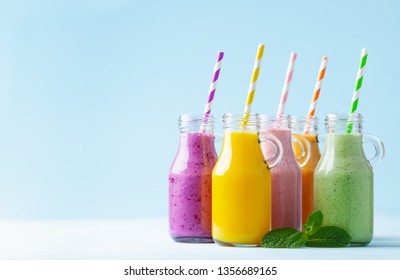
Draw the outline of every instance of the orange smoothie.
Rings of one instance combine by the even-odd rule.
[[[240,246],[259,246],[262,238],[270,229],[271,225],[271,174],[267,164],[264,159],[259,142],[258,133],[254,132],[229,131],[224,134],[223,146],[221,153],[214,168],[212,176],[212,236],[214,240],[221,245]]]
[[[307,218],[314,210],[314,172],[317,165],[321,156],[320,151],[318,145],[318,139],[317,135],[313,134],[298,134],[308,140],[311,146],[311,151],[310,160],[301,168],[302,172],[302,225],[306,222]],[[302,151],[299,144],[294,143],[293,146],[295,153],[296,159],[300,156]]]

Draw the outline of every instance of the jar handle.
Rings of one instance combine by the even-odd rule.
[[[293,135],[292,137],[293,141],[293,145],[296,143],[300,146],[301,150],[301,154],[297,157],[296,155],[296,159],[301,168],[305,166],[309,161],[311,157],[311,145],[309,141],[304,137],[300,135]]]
[[[368,160],[373,168],[377,167],[383,159],[385,155],[385,147],[382,141],[377,137],[373,135],[369,134],[363,134],[363,142],[365,143],[369,143],[373,145],[375,152],[375,153],[372,158],[369,158]]]
[[[269,142],[272,146],[274,150],[274,152],[270,158],[266,159],[265,160],[267,161],[269,168],[273,168],[282,160],[283,152],[283,147],[281,142],[278,138],[271,134],[267,133],[263,133],[263,138],[259,138],[261,142]]]

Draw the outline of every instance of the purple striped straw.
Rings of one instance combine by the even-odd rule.
[[[205,126],[207,122],[209,116],[211,112],[212,103],[213,101],[216,89],[217,82],[219,77],[221,67],[223,58],[224,56],[224,52],[219,52],[217,58],[214,68],[212,80],[210,85],[209,90],[208,100],[204,110],[204,117],[201,131],[205,132]]]
[[[209,94],[207,103],[205,107],[204,113],[205,115],[209,115],[211,111],[211,108],[215,93],[216,89],[216,87],[219,76],[221,66],[223,57],[224,57],[224,53],[223,52],[219,52],[218,55],[217,60],[214,67],[213,76],[212,81],[209,88]]]

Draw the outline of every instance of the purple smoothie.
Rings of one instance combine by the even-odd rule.
[[[176,157],[170,169],[169,178],[169,216],[170,234],[175,241],[184,242],[213,242],[211,235],[211,183],[212,171],[217,159],[217,155],[214,146],[214,137],[212,134],[200,133],[180,133],[180,143]]]
[[[302,176],[301,169],[295,157],[292,146],[291,130],[285,129],[267,128],[268,132],[276,137],[281,141],[283,148],[282,160],[273,168],[271,169],[272,179],[272,229],[287,227],[292,227],[300,231],[302,227]],[[270,158],[273,152],[273,147],[267,142],[262,142],[261,145],[265,158]]]

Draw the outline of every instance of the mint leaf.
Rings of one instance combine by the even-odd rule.
[[[308,247],[326,247],[330,248],[341,247],[347,247],[351,239],[350,235],[343,229],[339,227],[335,226],[324,226],[319,229],[316,233],[310,236],[308,241],[304,244]]]
[[[303,247],[308,240],[308,236],[302,232],[298,232],[293,234],[288,237],[288,248],[298,248]]]
[[[323,220],[323,215],[321,211],[319,210],[317,210],[309,215],[306,222],[303,226],[304,232],[308,235],[312,235],[317,232],[320,228],[322,224]]]
[[[293,228],[287,227],[285,228],[275,229],[267,233],[263,238],[261,242],[261,246],[267,248],[287,248],[289,243],[288,242],[290,236],[296,233],[298,233],[298,231]]]

